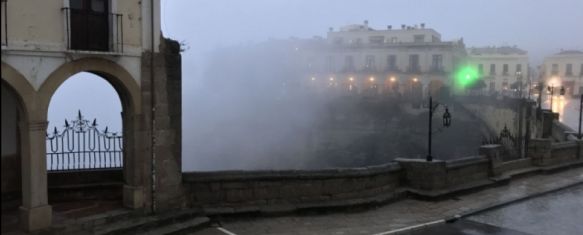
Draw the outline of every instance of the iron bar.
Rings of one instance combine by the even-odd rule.
[[[4,11],[4,20],[3,18],[4,24],[4,28],[5,32],[4,37],[4,41],[3,45],[6,46],[8,46],[8,26],[7,9],[7,0],[2,0],[2,3]]]
[[[115,133],[108,132],[107,129],[102,133],[97,128],[96,120],[91,125],[89,121],[83,119],[80,113],[77,120],[73,120],[70,126],[67,120],[63,130],[59,132],[56,127],[53,133],[47,133],[47,161],[51,161],[48,165],[48,171],[62,171],[92,169],[117,168],[123,167],[123,157],[122,136]]]

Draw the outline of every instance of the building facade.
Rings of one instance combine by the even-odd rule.
[[[579,94],[583,94],[583,52],[574,50],[566,50],[550,56],[546,57],[540,71],[543,80],[547,86],[564,87],[566,95],[571,96]]]
[[[180,184],[179,180],[169,181],[162,177],[156,178],[155,172],[170,175],[180,173],[180,105],[169,106],[169,102],[180,104],[180,50],[178,44],[160,37],[160,0],[51,0],[43,1],[21,0],[2,1],[2,55],[2,194],[16,190],[20,195],[20,223],[23,229],[31,231],[48,227],[52,222],[52,208],[49,204],[47,193],[47,161],[46,146],[48,106],[55,91],[71,76],[80,72],[88,72],[98,75],[111,84],[117,92],[122,103],[123,145],[123,203],[125,207],[148,210],[157,204],[158,208],[171,207],[172,196],[168,194],[156,196],[154,188],[169,192],[163,187],[174,187]],[[168,161],[170,158],[175,169],[158,169],[157,161]],[[10,185],[10,181],[21,182]],[[156,143],[155,139],[165,140]]]
[[[485,47],[477,48],[473,47],[468,49],[468,60],[472,66],[476,68],[480,76],[483,80],[486,86],[486,90],[491,93],[511,94],[526,86],[531,81],[528,62],[529,58],[527,52],[516,47]]]
[[[303,60],[306,68],[305,80],[314,87],[334,88],[340,92],[368,92],[373,94],[390,93],[410,94],[420,98],[430,92],[436,93],[442,86],[451,84],[451,75],[465,57],[465,48],[463,40],[442,41],[440,34],[432,29],[426,28],[424,24],[413,26],[402,25],[400,29],[393,29],[391,25],[382,30],[377,30],[368,26],[368,22],[365,20],[364,24],[350,25],[341,28],[337,32],[331,29],[328,33],[326,39],[315,39],[312,45],[305,51]]]

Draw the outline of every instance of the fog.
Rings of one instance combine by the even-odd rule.
[[[321,0],[260,0],[238,1],[212,0],[162,0],[162,29],[164,36],[177,40],[183,44],[183,153],[183,170],[274,169],[301,169],[323,167],[346,167],[359,164],[336,161],[334,156],[343,156],[352,154],[349,144],[357,140],[339,140],[336,147],[348,153],[333,153],[331,148],[317,155],[318,145],[325,146],[317,139],[327,139],[326,134],[314,133],[316,129],[329,130],[328,124],[338,126],[344,124],[342,120],[330,121],[330,110],[342,110],[336,117],[359,111],[363,101],[353,98],[334,99],[308,92],[297,82],[298,68],[294,61],[280,58],[294,58],[295,46],[290,38],[308,39],[314,36],[325,37],[329,27],[337,28],[350,24],[359,24],[368,19],[371,27],[381,29],[387,25],[416,24],[423,23],[439,32],[444,40],[463,38],[466,47],[515,45],[529,52],[530,64],[534,67],[542,63],[543,58],[564,49],[583,50],[583,33],[581,29],[583,0],[543,0],[534,2],[526,0],[431,1],[411,0],[386,1],[378,0],[343,1]],[[396,152],[395,146],[376,144],[373,153],[363,155],[375,158],[361,161],[376,164],[389,161],[395,157],[423,157],[426,138],[424,132],[425,116],[419,114],[419,126],[413,116],[393,116],[409,110],[405,105],[390,102],[389,113],[380,115],[379,120],[399,126],[406,124],[390,120],[410,119],[413,130],[420,137],[407,141],[399,138],[408,133],[400,133],[388,127],[375,133],[376,137],[356,136],[361,141],[372,138],[378,140],[395,139],[405,147]],[[436,155],[458,155],[471,154],[455,138],[463,138],[463,124],[436,139]],[[102,114],[119,114],[118,109],[112,108],[111,103],[92,98],[83,112],[88,119],[95,117],[105,125],[121,127],[121,121],[110,120]],[[51,107],[50,123],[60,123],[64,117],[75,117],[79,105],[75,103],[80,94],[68,94],[53,100],[61,100],[66,104]],[[375,120],[360,117],[353,128],[363,128]],[[82,84],[64,83],[62,89],[80,90]],[[447,150],[439,149],[439,141],[458,144]],[[455,121],[470,125],[473,120],[467,117]],[[318,159],[313,158],[321,155],[332,156],[330,161]],[[102,85],[93,87],[93,91],[112,89]],[[479,130],[473,138],[479,138]],[[113,93],[108,96],[118,99]],[[368,102],[371,107],[378,104]],[[357,153],[352,156],[358,161]]]

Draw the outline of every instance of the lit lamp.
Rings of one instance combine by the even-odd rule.
[[[437,109],[438,108],[440,104],[438,103],[434,105],[432,99],[431,95],[429,98],[429,115],[428,142],[428,154],[425,160],[429,162],[433,160],[432,153],[432,134],[434,134],[432,130],[432,119],[435,109]],[[452,125],[451,124],[451,115],[446,105],[445,107],[445,111],[443,115],[443,126],[447,128]]]
[[[443,115],[443,125],[444,127],[448,127],[451,126],[451,114],[450,114],[448,109],[446,105],[445,112]]]

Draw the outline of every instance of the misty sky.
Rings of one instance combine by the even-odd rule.
[[[345,25],[359,23],[368,20],[371,27],[383,30],[388,24],[398,28],[402,24],[412,25],[423,23],[441,33],[443,40],[449,40],[463,38],[467,47],[478,46],[517,46],[528,51],[530,55],[531,64],[536,66],[542,62],[543,57],[558,52],[562,49],[574,49],[583,50],[583,0],[479,0],[475,1],[461,0],[426,1],[418,0],[346,0],[342,1],[324,0],[229,0],[162,0],[162,30],[165,36],[185,43],[187,49],[183,54],[183,120],[190,120],[196,110],[192,108],[192,100],[196,98],[197,83],[202,75],[205,57],[214,48],[267,40],[271,38],[282,39],[291,37],[308,38],[315,36],[325,37],[329,27],[338,28]],[[52,99],[49,115],[50,124],[61,126],[65,117],[75,117],[77,110],[82,108],[88,118],[97,117],[101,124],[121,128],[121,124],[119,99],[113,89],[105,81],[87,74],[77,75],[80,80],[71,80],[63,84]],[[189,122],[185,121],[184,126],[189,127]],[[191,139],[185,136],[184,141]]]

